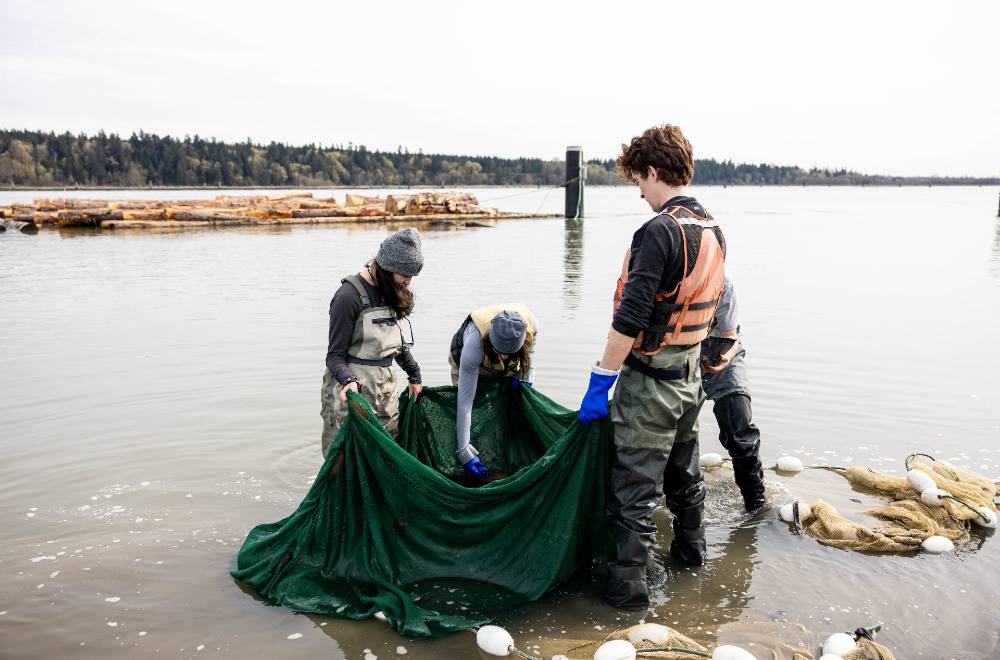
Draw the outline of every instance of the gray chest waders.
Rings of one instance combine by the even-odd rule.
[[[356,288],[362,300],[362,311],[356,320],[347,354],[347,361],[354,376],[358,379],[359,393],[371,407],[380,422],[390,434],[396,435],[398,419],[398,400],[396,392],[396,374],[392,363],[395,356],[404,346],[403,334],[393,309],[387,306],[372,307],[371,302],[363,285],[355,274],[344,279]],[[348,408],[347,403],[340,401],[341,386],[327,369],[324,375],[321,397],[322,401],[321,415],[324,422],[322,448],[324,457],[346,418]]]

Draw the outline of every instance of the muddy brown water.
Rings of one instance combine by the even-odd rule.
[[[402,639],[378,621],[348,622],[268,606],[236,585],[227,572],[249,527],[286,516],[304,495],[319,465],[319,403],[329,299],[341,276],[359,269],[387,231],[381,226],[353,226],[142,233],[44,230],[32,237],[12,230],[0,235],[0,521],[0,658],[251,657],[478,657],[471,632],[436,640]],[[1000,479],[1000,229],[996,217],[996,188],[703,188],[695,193],[724,225],[750,359],[755,419],[762,430],[765,464],[790,453],[812,466],[859,464],[900,472],[907,452],[920,450]],[[882,622],[881,640],[903,658],[998,658],[997,539],[979,534],[952,554],[875,557],[832,549],[792,533],[771,513],[751,518],[739,513],[736,491],[725,472],[709,475],[709,562],[696,571],[657,559],[652,568],[656,605],[647,613],[622,613],[599,603],[599,583],[575,581],[513,615],[506,624],[522,648],[550,656],[642,620],[663,622],[705,643],[741,639],[747,627],[801,624],[814,638]],[[425,232],[426,268],[416,280],[415,351],[429,385],[448,382],[447,341],[472,305],[522,299],[540,316],[537,387],[575,409],[607,330],[614,281],[632,231],[650,215],[633,188],[590,188],[585,221],[506,220],[494,228]],[[806,470],[795,476],[767,472],[770,501],[823,498],[854,517],[880,502],[827,470]],[[561,210],[561,190],[479,189],[476,194],[507,211]],[[720,451],[710,405],[702,415],[702,451]],[[0,204],[53,193],[0,192]],[[662,545],[669,543],[668,516],[658,514]],[[71,195],[150,197],[141,191]],[[190,198],[191,190],[151,194]]]

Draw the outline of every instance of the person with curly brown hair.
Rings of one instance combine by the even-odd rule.
[[[698,415],[705,398],[699,368],[700,344],[707,336],[724,284],[725,239],[715,220],[687,190],[695,169],[691,145],[678,127],[668,124],[648,129],[624,147],[616,163],[620,177],[635,183],[656,215],[634,232],[615,290],[613,318],[602,358],[592,366],[589,386],[580,407],[579,420],[585,424],[609,415],[614,427],[614,452],[608,487],[607,513],[616,548],[608,561],[609,579],[605,600],[618,607],[641,610],[649,605],[646,569],[657,530],[651,516],[664,494],[674,522],[670,554],[685,565],[702,565],[706,549],[702,519],[705,488],[698,462]],[[617,385],[609,408],[608,394],[617,379]]]

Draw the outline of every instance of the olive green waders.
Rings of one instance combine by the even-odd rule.
[[[614,556],[608,560],[609,582],[606,598],[614,606],[637,609],[649,606],[646,569],[657,532],[651,515],[665,494],[667,506],[673,514],[673,540],[669,551],[676,559],[690,565],[700,565],[704,562],[705,546],[702,518],[705,489],[698,461],[698,415],[705,397],[698,364],[701,348],[668,346],[652,357],[633,352],[622,369],[608,411],[614,425],[615,445],[608,491],[607,513],[615,544]]]
[[[343,279],[355,286],[362,300],[362,311],[356,321],[347,354],[347,361],[351,366],[351,371],[358,380],[359,393],[376,413],[378,420],[391,435],[396,436],[398,420],[398,396],[396,390],[396,377],[393,359],[403,346],[403,336],[393,309],[387,306],[373,307],[367,294],[356,274]],[[324,375],[321,397],[321,415],[323,420],[322,451],[325,457],[348,413],[348,403],[340,401],[341,386],[327,369]]]

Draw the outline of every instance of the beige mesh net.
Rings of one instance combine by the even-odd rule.
[[[698,657],[711,657],[711,652],[705,647],[679,632],[667,626],[645,623],[615,631],[603,639],[570,649],[565,655],[571,659],[582,658],[593,658],[597,649],[606,642],[613,640],[625,640],[630,642],[644,658],[658,658],[670,660],[691,660]],[[669,648],[678,650],[664,651],[642,651],[654,648]]]
[[[889,649],[875,641],[863,638],[857,639],[857,648],[846,655],[842,656],[843,660],[894,660],[895,657]]]
[[[879,527],[871,527],[849,520],[830,505],[821,500],[810,502],[811,517],[801,521],[805,532],[825,545],[870,553],[903,552],[918,549],[923,541],[932,536],[942,536],[957,544],[970,538],[968,521],[984,519],[977,508],[984,507],[995,514],[997,509],[993,499],[997,496],[997,484],[982,476],[925,455],[914,454],[905,461],[908,469],[920,471],[930,476],[936,487],[948,493],[939,506],[925,504],[906,478],[892,475],[866,467],[851,466],[842,472],[852,485],[894,498],[893,502],[866,513],[884,521]]]
[[[729,623],[719,630],[719,645],[735,645],[750,652],[758,659],[765,658],[772,660],[814,660],[820,655],[821,639],[812,631],[800,624],[788,622],[756,622],[744,621]],[[670,627],[657,624],[645,623],[615,631],[603,639],[575,647],[565,652],[565,656],[571,660],[590,659],[601,645],[612,640],[627,640],[635,647],[639,658],[658,658],[672,660],[691,660],[699,657],[712,658],[712,651]],[[843,656],[843,660],[896,660],[889,648],[863,636],[855,635],[857,646],[854,650]],[[657,651],[658,648],[669,648],[675,650]]]

